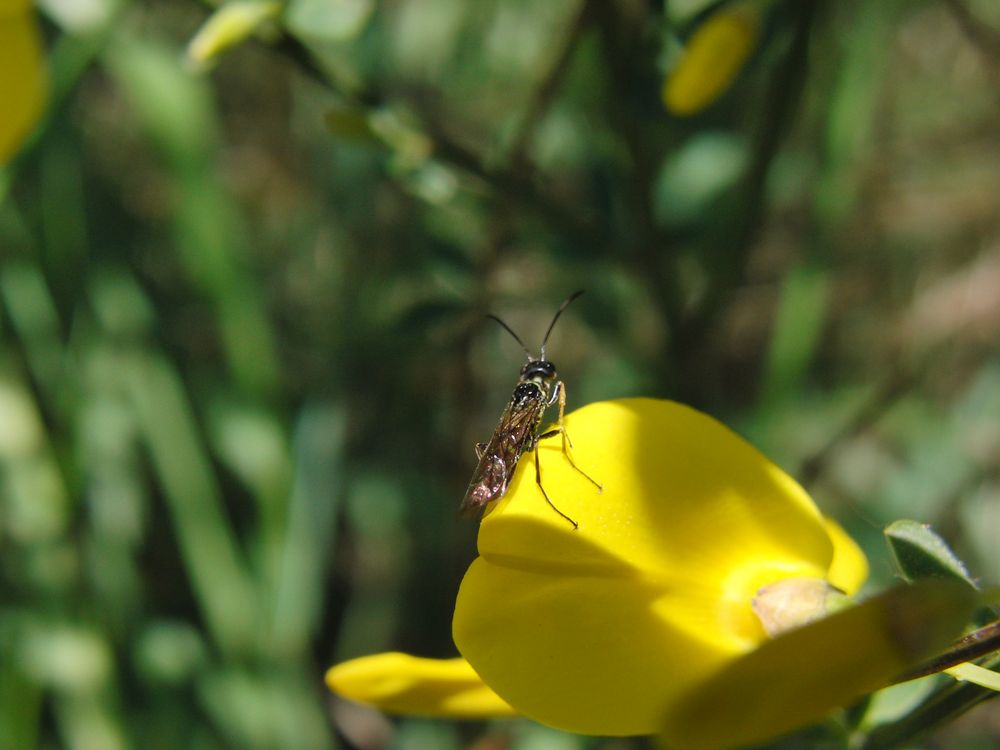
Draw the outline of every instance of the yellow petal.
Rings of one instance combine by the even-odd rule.
[[[41,41],[34,17],[23,2],[3,0],[7,6],[0,14],[0,165],[6,162],[34,127],[40,117],[47,92],[47,79],[43,65]]]
[[[582,733],[614,735],[651,733],[661,725],[663,708],[734,657],[755,647],[766,636],[750,605],[756,590],[769,583],[792,577],[824,578],[834,549],[817,509],[798,485],[751,446],[715,420],[680,404],[646,398],[592,404],[565,417],[576,463],[605,487],[601,495],[563,457],[558,439],[545,442],[541,452],[542,481],[554,504],[580,523],[577,532],[548,506],[535,483],[533,466],[520,466],[508,493],[484,519],[479,536],[480,558],[471,565],[458,595],[453,635],[460,651],[494,690],[522,713],[550,725]]]
[[[690,38],[682,55],[666,79],[662,92],[663,101],[668,110],[679,115],[690,115],[700,111],[713,102],[725,91],[736,77],[756,45],[759,21],[759,10],[745,7],[726,9],[715,14],[699,27]]]
[[[372,705],[391,713],[432,717],[473,718],[489,718],[515,715],[514,710],[486,686],[467,662],[460,658],[444,660],[420,658],[400,653],[390,652],[355,659],[335,666],[326,673],[327,686],[335,693],[351,700]]]
[[[32,5],[32,0],[0,0],[0,21],[10,16],[20,15],[22,16],[26,15],[30,12]]]
[[[833,558],[827,576],[828,582],[850,596],[856,593],[867,578],[869,573],[869,568],[867,560],[863,552],[856,542],[847,534],[838,522],[826,516],[824,523],[833,545],[834,551]]]
[[[720,750],[763,742],[820,718],[834,708],[845,705],[864,694],[883,687],[912,664],[947,645],[959,633],[976,606],[976,593],[964,582],[936,579],[896,588],[870,600],[784,634],[735,661],[668,709],[663,740],[674,750]]]

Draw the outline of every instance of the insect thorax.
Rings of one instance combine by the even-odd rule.
[[[511,407],[516,409],[523,408],[533,404],[546,402],[549,396],[550,384],[544,381],[540,382],[526,381],[522,381],[514,389],[511,400]]]

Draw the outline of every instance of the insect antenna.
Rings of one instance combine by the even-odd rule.
[[[547,341],[557,321],[564,310],[576,299],[583,294],[585,290],[578,290],[569,296],[560,306],[556,312],[544,337],[540,348],[541,360],[545,361],[545,349]]]
[[[499,324],[509,333],[513,336],[513,337],[526,353],[531,360],[533,356],[520,338],[507,324],[498,317],[488,313],[486,317],[495,321]]]

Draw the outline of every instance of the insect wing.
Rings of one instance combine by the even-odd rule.
[[[520,456],[529,448],[535,432],[535,428],[543,409],[541,400],[516,406],[509,404],[501,416],[500,421],[481,457],[460,507],[460,512],[466,514],[481,510],[486,504],[503,496],[511,481]]]

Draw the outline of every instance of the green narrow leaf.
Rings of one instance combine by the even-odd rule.
[[[60,322],[55,299],[41,270],[37,264],[25,261],[9,263],[0,274],[0,300],[8,313],[11,326],[24,348],[31,376],[37,384],[48,407],[56,409],[67,406],[66,402],[72,393],[71,382],[65,377],[66,371],[60,331]]]
[[[772,334],[766,363],[763,390],[763,403],[769,403],[798,388],[818,346],[826,314],[829,284],[828,274],[821,269],[806,266],[791,271],[785,278]]]
[[[236,201],[215,175],[220,126],[210,87],[204,79],[186,74],[173,53],[154,40],[139,43],[119,42],[108,54],[108,67],[132,106],[147,138],[158,147],[176,196],[174,243],[178,257],[187,274],[214,304],[215,321],[234,379],[242,389],[254,395],[271,396],[278,390],[278,358],[273,328],[252,263],[254,240]]]
[[[25,748],[37,747],[42,707],[42,691],[37,683],[29,679],[24,673],[18,651],[23,640],[14,624],[11,610],[5,609],[0,614],[0,750],[19,750]]]
[[[97,276],[90,288],[90,298],[101,325],[122,343],[111,365],[101,371],[121,392],[121,404],[147,452],[172,519],[178,545],[195,595],[207,621],[209,631],[223,651],[247,652],[252,648],[257,632],[258,601],[256,588],[234,532],[224,512],[221,494],[193,408],[180,376],[166,357],[144,344],[145,337],[155,322],[152,309],[139,286],[124,272]]]
[[[126,750],[127,744],[121,727],[116,719],[114,705],[103,695],[70,694],[57,696],[54,705],[54,711],[57,721],[69,747],[80,748],[100,748],[104,750]]]
[[[120,35],[104,55],[104,62],[115,83],[121,88],[146,134],[174,169],[190,168],[197,171],[208,157],[218,133],[211,90],[206,80],[187,74],[180,65],[176,52],[158,40],[145,37],[141,41]]]
[[[296,474],[293,484],[279,577],[273,608],[272,644],[279,654],[296,653],[307,647],[309,639],[319,626],[323,596],[325,560],[329,559],[335,528],[335,519],[343,491],[343,481],[341,475],[342,457],[347,435],[347,409],[335,404],[308,404],[297,421],[294,443]]]
[[[0,496],[0,526],[4,540],[27,546],[38,545],[33,551],[41,553],[42,546],[48,550],[47,554],[57,554],[55,547],[65,535],[71,522],[73,495],[69,490],[54,454],[49,434],[40,409],[28,384],[17,368],[0,355]],[[67,571],[63,570],[53,578],[45,577],[50,585],[67,585]]]
[[[884,96],[882,85],[887,58],[883,52],[898,29],[898,9],[906,4],[893,2],[881,2],[860,5],[851,34],[845,36],[837,76],[826,96],[828,110],[824,116],[826,124],[826,145],[825,172],[818,184],[816,207],[819,215],[826,223],[841,220],[856,208],[861,191],[857,188],[864,172],[859,168],[877,147],[878,111]]]
[[[222,507],[222,499],[186,394],[177,373],[161,355],[136,355],[123,364],[123,374],[137,420],[171,513],[182,554],[196,594],[217,643],[224,649],[250,650],[257,626],[256,591]]]

